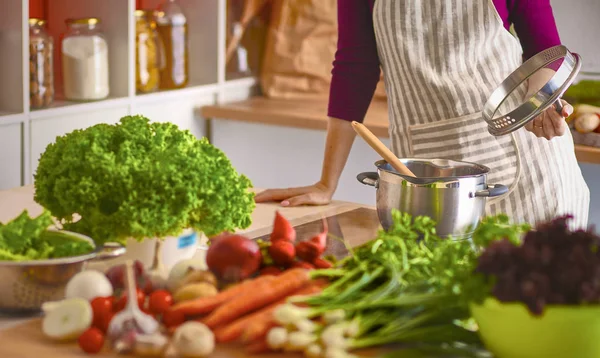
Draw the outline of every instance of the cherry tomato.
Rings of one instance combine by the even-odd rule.
[[[108,331],[109,325],[116,313],[115,312],[111,312],[106,316],[105,316],[99,324],[98,326],[94,326],[104,333],[106,334]]]
[[[162,323],[163,323],[165,327],[169,328],[178,326],[185,322],[185,315],[180,311],[176,311],[169,309],[164,312],[164,313],[162,317]]]
[[[101,329],[104,320],[108,316],[113,312],[113,300],[109,297],[96,297],[91,301],[91,305],[93,312],[93,321],[92,325],[97,328]]]
[[[92,327],[87,330],[79,337],[78,342],[80,347],[84,352],[92,354],[97,353],[101,351],[104,345],[104,335],[99,329]]]
[[[170,308],[173,304],[173,300],[172,296],[168,291],[164,290],[157,290],[150,295],[149,302],[149,308],[150,312],[157,314],[162,314]]]
[[[114,311],[118,312],[124,309],[127,303],[127,295],[123,294],[116,302],[114,306],[115,306]],[[144,309],[145,308],[145,304],[146,296],[142,290],[138,288],[136,289],[137,295],[137,299],[140,309]]]

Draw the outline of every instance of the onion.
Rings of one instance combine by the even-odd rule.
[[[66,298],[82,298],[88,301],[90,301],[97,297],[107,297],[113,295],[113,289],[112,285],[104,273],[93,270],[86,270],[77,274],[70,279],[66,286],[65,295],[66,293]]]

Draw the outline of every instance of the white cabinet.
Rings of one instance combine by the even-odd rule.
[[[245,174],[251,179],[255,187],[266,188],[275,188],[301,186],[312,184],[319,180],[324,149],[325,139],[325,131],[290,128],[223,120],[214,120],[213,125],[213,141],[216,146],[225,152],[238,172]],[[362,185],[356,179],[357,173],[369,171],[376,171],[373,163],[381,158],[359,138],[357,138],[344,171],[340,180],[338,189],[335,195],[335,199],[361,203],[369,205],[375,205],[375,192],[374,188]],[[389,139],[381,139],[386,145],[390,146]]]
[[[21,184],[22,170],[21,164],[22,142],[22,124],[16,123],[17,124],[0,125],[0,190],[8,189],[20,186]]]

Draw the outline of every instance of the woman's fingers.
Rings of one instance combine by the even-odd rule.
[[[570,116],[574,111],[574,109],[572,105],[571,105],[567,102],[563,100],[561,100],[562,106],[563,106],[562,113],[563,118],[566,118]]]
[[[555,110],[551,111],[548,111],[547,120],[552,127],[555,136],[561,136],[565,134],[567,125],[566,124],[565,117],[562,116]]]
[[[301,187],[297,188],[277,189],[269,189],[259,193],[255,197],[255,203],[261,203],[285,200],[302,194],[308,191],[308,187]]]
[[[317,192],[312,192],[310,193],[304,194],[293,197],[281,203],[283,207],[284,206],[294,207],[304,205],[324,205],[329,203],[330,201],[329,197],[323,193]]]

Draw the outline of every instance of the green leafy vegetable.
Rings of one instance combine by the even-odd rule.
[[[89,242],[69,237],[64,233],[46,231],[53,223],[52,217],[48,211],[44,211],[42,214],[35,218],[31,218],[25,210],[15,219],[5,224],[0,224],[0,261],[18,261],[35,260],[75,256],[91,252],[94,248]]]
[[[335,269],[313,271],[313,276],[327,276],[334,282],[319,295],[296,300],[309,304],[308,317],[326,315],[330,312],[343,310],[348,325],[354,325],[356,334],[345,341],[344,347],[352,349],[395,343],[425,345],[430,354],[439,349],[445,353],[437,356],[448,356],[459,348],[455,345],[449,348],[448,344],[460,343],[463,351],[476,352],[481,349],[482,345],[471,322],[469,302],[483,300],[490,292],[492,284],[482,276],[475,273],[481,249],[493,242],[507,238],[512,241],[518,241],[523,233],[529,230],[529,226],[511,224],[505,214],[484,219],[475,232],[472,240],[455,241],[438,237],[435,232],[435,223],[428,217],[413,217],[393,210],[394,225],[387,231],[381,231],[374,240],[353,250],[351,256],[342,261]]]
[[[124,242],[129,237],[139,239],[178,235],[185,227],[202,231],[208,236],[250,226],[254,202],[250,179],[237,173],[225,155],[204,138],[199,140],[188,131],[180,130],[176,125],[169,123],[152,123],[144,116],[126,116],[116,125],[100,124],[59,137],[47,147],[40,159],[35,179],[35,200],[48,209],[61,221],[65,229],[90,236],[98,243],[110,241]]]

